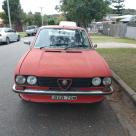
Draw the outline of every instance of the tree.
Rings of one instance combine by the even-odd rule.
[[[108,12],[110,3],[110,0],[61,0],[60,3],[61,3],[59,7],[58,5],[56,8],[57,9],[62,12],[63,12],[67,20],[70,20],[75,21],[81,26],[87,27],[88,24],[92,22],[91,21],[95,19],[95,20],[99,20],[103,18],[104,14],[105,16],[107,12]]]
[[[48,20],[48,25],[55,25],[55,22],[53,18]]]
[[[113,5],[115,9],[114,12],[115,14],[122,15],[123,13],[124,4],[123,4],[125,0],[112,0]]]
[[[22,14],[23,10],[21,9],[20,0],[9,0],[10,11],[12,23],[16,26],[15,27],[18,31],[22,31],[22,21],[21,23],[22,19]],[[7,4],[7,0],[4,0],[2,7],[6,15],[6,18],[8,18],[8,13]]]
[[[41,13],[39,12],[35,12],[34,17],[34,24],[38,26],[41,26],[42,25],[41,18]]]
[[[43,16],[43,23],[44,25],[48,25],[48,17],[45,13]]]
[[[0,18],[3,19],[5,24],[9,23],[8,22],[8,19],[5,13],[6,12],[0,12]]]
[[[31,25],[35,24],[34,23],[34,16],[32,12],[27,12],[29,13],[22,13],[24,14],[23,19],[23,23],[28,26]]]

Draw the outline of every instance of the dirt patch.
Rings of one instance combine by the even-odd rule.
[[[109,102],[114,111],[117,115],[118,118],[125,130],[127,135],[130,136],[136,136],[136,105],[133,104],[133,103],[124,91],[114,82],[113,85],[113,87],[115,91],[112,95],[107,97],[107,99]]]

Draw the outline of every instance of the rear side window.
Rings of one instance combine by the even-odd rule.
[[[7,28],[5,28],[5,32],[11,32],[11,29]]]
[[[29,26],[27,27],[28,31],[30,29],[35,29],[37,27],[35,26]]]

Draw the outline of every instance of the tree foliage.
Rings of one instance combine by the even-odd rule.
[[[33,25],[34,23],[34,16],[32,12],[27,12],[29,13],[22,13],[24,14],[23,19],[24,17],[23,21],[23,24],[26,25]]]
[[[48,25],[55,25],[55,23],[54,19],[50,19],[49,21],[48,19]]]
[[[35,12],[34,17],[34,19],[35,25],[40,26],[42,25],[41,18],[41,13],[39,12]]]
[[[125,0],[112,0],[113,5],[115,9],[114,12],[115,14],[122,15],[123,14],[124,4],[123,4]]]
[[[22,19],[22,11],[20,3],[20,0],[9,0],[10,11],[11,19],[12,23],[15,24],[16,29],[20,29],[18,30],[22,29],[22,21],[21,23]],[[7,19],[8,17],[8,11],[7,4],[7,0],[4,0],[2,7],[4,11],[6,16],[5,20],[9,20]]]
[[[32,25],[36,25],[40,27],[42,24],[41,13],[39,12],[31,13],[33,12],[27,12],[29,13],[24,13],[24,23],[22,23],[26,26]],[[47,18],[48,20],[47,15],[44,15],[43,18],[43,22],[44,20],[43,24],[46,25],[48,21]]]
[[[8,19],[5,13],[6,12],[0,12],[0,18],[3,19],[5,24],[8,24]]]
[[[62,0],[59,2],[61,2],[60,6],[57,6],[56,8],[64,13],[65,16],[67,20],[70,20],[75,21],[81,26],[87,27],[88,24],[92,22],[91,21],[95,19],[95,20],[99,20],[103,18],[104,14],[105,16],[109,9],[110,0]]]

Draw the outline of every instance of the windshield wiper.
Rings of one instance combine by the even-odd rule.
[[[43,46],[39,48],[42,49],[47,47],[51,48],[49,47],[55,47],[53,48],[57,47],[61,47],[63,45],[64,46],[69,44],[64,44],[66,43],[62,44],[53,44],[49,46]]]
[[[89,46],[81,44],[74,45],[76,44],[72,45],[74,44],[56,44],[48,46],[43,46],[38,49],[42,49],[48,47],[49,48],[54,46],[55,47],[59,47],[63,45],[69,45],[63,49],[66,50],[70,48],[87,48]]]
[[[43,46],[38,49],[42,49],[47,47],[49,46]]]

